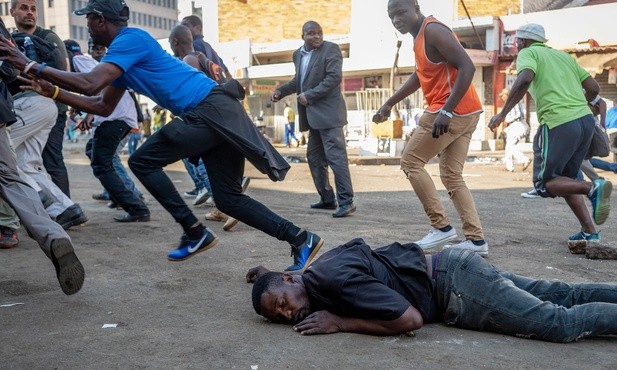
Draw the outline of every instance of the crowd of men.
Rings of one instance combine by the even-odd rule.
[[[430,220],[429,234],[412,244],[397,244],[373,251],[360,239],[331,250],[310,265],[324,242],[318,235],[276,214],[265,205],[246,195],[245,159],[273,181],[283,181],[290,167],[252,122],[240,101],[244,98],[244,89],[232,76],[212,47],[203,40],[201,19],[189,15],[172,31],[169,40],[175,56],[168,55],[146,31],[128,26],[129,9],[123,0],[92,0],[74,14],[85,16],[91,38],[90,56],[86,56],[72,39],[63,42],[52,32],[36,26],[36,0],[12,0],[11,11],[19,31],[26,33],[23,54],[6,31],[0,39],[3,104],[13,102],[16,109],[1,113],[0,146],[2,153],[0,222],[9,247],[15,245],[19,219],[53,263],[63,292],[73,294],[80,290],[86,275],[65,230],[88,221],[78,204],[71,201],[65,167],[54,136],[60,121],[64,133],[67,110],[89,114],[79,125],[94,132],[86,148],[93,172],[113,204],[127,212],[114,222],[149,222],[152,214],[119,160],[118,151],[138,126],[139,107],[131,93],[145,94],[174,117],[131,153],[128,166],[150,194],[167,210],[182,229],[179,244],[167,254],[170,261],[183,261],[215,246],[220,238],[196,217],[163,170],[165,166],[183,159],[188,168],[205,168],[207,188],[223,219],[240,221],[291,245],[292,260],[285,274],[273,274],[262,268],[251,269],[246,279],[257,282],[253,294],[254,310],[272,320],[294,323],[297,331],[308,334],[348,331],[382,335],[415,330],[427,322],[440,321],[466,328],[488,330],[555,341],[571,341],[589,335],[617,334],[617,288],[600,284],[576,285],[535,281],[497,270],[483,259],[489,250],[472,195],[461,176],[471,137],[483,108],[472,83],[475,67],[452,31],[437,19],[422,14],[415,0],[389,0],[388,13],[396,30],[413,35],[417,69],[375,114],[374,122],[387,120],[395,103],[421,88],[428,104],[402,156],[401,167]],[[599,87],[593,78],[564,53],[548,48],[542,25],[530,24],[518,28],[518,77],[505,101],[503,110],[490,120],[489,128],[495,129],[528,91],[536,101],[541,128],[534,139],[534,188],[541,197],[564,197],[582,227],[569,241],[585,242],[601,239],[595,225],[603,224],[609,216],[612,184],[601,177],[587,183],[577,178],[591,142],[595,124],[591,110],[600,103]],[[347,123],[345,103],[341,93],[342,55],[337,45],[323,40],[323,30],[317,22],[307,21],[302,28],[303,45],[293,54],[297,74],[271,94],[273,103],[295,92],[301,129],[309,132],[307,157],[319,200],[309,207],[334,210],[333,217],[346,217],[356,211],[342,127]],[[424,165],[438,155],[441,178],[460,217],[465,239],[431,256],[424,256],[424,251],[458,238]],[[56,65],[29,52],[30,41],[47,40],[62,54]],[[334,172],[335,190],[329,183],[328,167]],[[585,194],[592,203],[591,215],[586,207]]]

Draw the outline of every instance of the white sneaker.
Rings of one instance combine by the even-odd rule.
[[[197,195],[193,202],[193,205],[197,206],[202,204],[208,200],[209,194],[205,187],[199,190]]]
[[[450,231],[444,232],[437,229],[432,226],[427,235],[421,239],[415,242],[419,247],[423,249],[427,249],[435,247],[452,240],[458,237],[457,236],[454,226]]]
[[[541,198],[541,197],[534,188],[530,191],[521,193],[521,197],[530,199],[535,198]]]
[[[209,196],[206,201],[205,204],[208,206],[213,207],[217,206],[215,204],[214,198],[211,196]]]
[[[443,247],[444,250],[449,248],[464,249],[473,251],[484,257],[488,256],[488,246],[486,242],[483,244],[479,246],[474,244],[471,240],[465,240],[465,241],[452,245],[447,245]]]

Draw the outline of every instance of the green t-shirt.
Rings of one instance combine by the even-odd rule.
[[[517,58],[517,72],[521,73],[524,69],[529,69],[534,72],[535,76],[530,86],[529,91],[536,103],[539,123],[546,124],[550,129],[592,113],[586,100],[581,83],[591,75],[577,64],[573,57],[564,52],[553,49],[542,43],[535,43],[520,51]]]

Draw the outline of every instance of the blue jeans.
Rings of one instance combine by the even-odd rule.
[[[130,130],[130,127],[123,121],[119,120],[103,122],[96,130],[92,142],[91,165],[94,174],[108,192],[111,199],[121,206],[123,209],[131,215],[142,215],[149,214],[149,210],[143,201],[132,191],[126,186],[120,177],[114,166],[113,159],[116,154],[120,143]]]
[[[142,192],[138,189],[136,185],[121,162],[120,155],[122,149],[125,145],[128,138],[124,138],[119,144],[115,154],[114,154],[112,163],[114,168],[118,174],[125,186],[139,197],[141,198],[143,196]],[[87,142],[85,152],[88,158],[92,159],[92,138]],[[104,189],[101,194],[106,197],[110,199],[108,191]]]
[[[617,286],[608,284],[594,283],[569,284],[557,281],[537,280],[498,270],[474,252],[458,249],[448,249],[441,254],[436,268],[438,304],[446,324],[472,330],[486,330],[526,338],[538,339],[555,342],[571,342],[588,336],[609,335],[617,334]]]
[[[137,132],[132,132],[129,134],[128,147],[128,154],[131,155],[134,153],[138,146],[141,139],[141,133]]]
[[[617,173],[617,163],[612,163],[596,158],[590,158],[590,161],[593,167],[596,168],[607,171],[611,171],[612,172]]]
[[[194,183],[197,190],[206,189],[208,193],[212,194],[212,190],[207,172],[204,165],[203,161],[200,157],[199,161],[198,166],[194,166],[191,162],[190,164],[188,157],[182,160],[189,175]]]
[[[297,141],[299,141],[298,140],[295,135],[295,122],[288,122],[285,126],[285,135],[284,142],[287,147],[290,143],[290,138],[292,138]]]

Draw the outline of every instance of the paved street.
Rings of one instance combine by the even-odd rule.
[[[560,368],[614,368],[617,338],[588,339],[574,344],[553,344],[489,333],[465,331],[434,323],[417,331],[414,336],[376,337],[344,333],[304,338],[287,326],[267,323],[254,313],[250,302],[251,286],[244,281],[245,272],[260,263],[272,269],[284,269],[290,262],[288,245],[240,223],[232,232],[224,232],[220,223],[206,222],[221,237],[218,246],[183,263],[167,262],[166,253],[180,237],[180,229],[152,197],[146,196],[154,215],[151,223],[117,224],[111,219],[121,211],[111,210],[90,197],[101,190],[80,150],[82,143],[67,151],[73,197],[82,207],[91,221],[70,232],[87,273],[83,289],[74,296],[64,296],[57,284],[53,267],[35,243],[21,231],[19,248],[0,252],[0,369],[52,368],[104,369],[109,368],[231,368],[235,369],[324,368],[384,369],[401,368]],[[474,195],[490,248],[489,261],[506,270],[533,277],[571,281],[617,281],[617,261],[586,260],[584,256],[569,254],[565,240],[579,228],[563,199],[522,199],[519,194],[530,189],[530,172],[507,173],[499,163],[467,163],[465,175]],[[306,163],[294,163],[284,183],[273,183],[249,166],[246,171],[253,178],[248,193],[295,223],[318,233],[327,241],[322,252],[356,237],[363,237],[372,247],[416,240],[428,232],[428,224],[420,204],[397,166],[351,166],[358,212],[345,219],[333,219],[327,211],[310,210],[307,205],[317,200]],[[181,192],[193,188],[181,165],[175,164],[167,169]],[[428,165],[457,230],[461,224],[439,181],[436,164]],[[614,214],[601,229],[605,240],[617,240]],[[209,209],[197,208],[200,219]],[[615,182],[617,175],[601,173]],[[106,324],[117,324],[116,328],[102,328]]]

